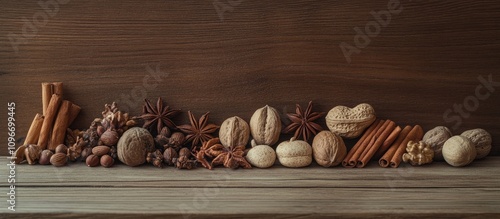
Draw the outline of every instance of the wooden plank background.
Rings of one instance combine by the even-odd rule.
[[[86,128],[94,118],[100,115],[103,105],[117,100],[123,108],[134,114],[139,113],[143,97],[154,99],[161,95],[172,107],[193,111],[197,116],[211,110],[212,121],[220,124],[225,118],[236,115],[248,120],[255,109],[268,104],[277,108],[282,114],[293,111],[295,103],[306,104],[310,99],[316,103],[315,109],[326,111],[337,105],[353,106],[364,101],[374,106],[379,117],[392,119],[399,124],[420,124],[426,129],[439,125],[453,126],[442,118],[445,111],[475,95],[475,89],[480,83],[478,78],[491,76],[494,81],[500,81],[499,68],[500,4],[496,0],[461,1],[401,1],[402,12],[392,15],[390,23],[381,29],[359,53],[351,55],[352,61],[348,63],[339,46],[343,42],[354,45],[356,26],[362,29],[375,19],[369,12],[387,10],[388,1],[240,1],[215,0],[197,1],[133,1],[129,0],[99,1],[62,1],[58,5],[49,6],[50,15],[35,1],[0,1],[0,97],[3,106],[0,112],[0,130],[6,130],[6,102],[15,101],[17,137],[23,138],[35,114],[41,111],[41,81],[61,81],[65,83],[65,97],[80,105],[84,109],[73,127]],[[489,131],[495,140],[500,139],[500,132],[498,107],[500,102],[499,87],[495,87],[488,99],[478,101],[479,106],[463,118],[463,122],[453,131],[458,134],[467,129],[481,127]],[[156,72],[157,80],[149,80],[150,85],[144,87],[143,78],[150,79],[151,72]],[[500,155],[500,146],[494,144],[493,155]],[[188,122],[185,112],[177,123]],[[0,141],[6,143],[6,134],[1,134]],[[12,41],[21,42],[15,51]],[[8,150],[1,150],[0,155],[6,155]]]

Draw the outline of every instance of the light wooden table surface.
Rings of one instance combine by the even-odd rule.
[[[396,169],[384,169],[373,163],[363,169],[323,168],[315,165],[299,169],[290,169],[277,165],[270,169],[231,170],[223,168],[217,168],[212,171],[202,168],[191,170],[178,170],[172,167],[161,169],[146,165],[134,168],[120,164],[108,169],[102,167],[90,168],[81,163],[71,163],[68,167],[59,168],[47,166],[21,164],[16,166],[16,214],[10,214],[5,200],[1,201],[0,217],[19,218],[55,216],[62,218],[128,218],[143,217],[148,214],[147,218],[192,218],[207,217],[212,218],[241,217],[260,218],[265,215],[281,218],[314,218],[340,216],[349,218],[358,217],[412,217],[423,216],[437,218],[447,218],[466,217],[471,218],[500,217],[500,157],[489,157],[485,160],[478,161],[466,168],[455,168],[441,162],[421,167],[402,166]],[[5,156],[0,167],[0,178],[6,179],[9,174]],[[8,192],[8,180],[0,180],[2,195]]]

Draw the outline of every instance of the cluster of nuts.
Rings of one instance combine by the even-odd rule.
[[[57,167],[65,166],[67,164],[68,160],[69,149],[66,145],[62,144],[58,145],[54,152],[48,149],[42,150],[38,145],[30,144],[28,145],[23,145],[18,148],[15,153],[16,163],[20,163],[25,160],[31,165],[33,165],[37,163],[42,165],[46,165],[51,164]]]
[[[443,159],[450,165],[458,167],[465,166],[471,163],[475,160],[485,158],[491,150],[492,140],[491,136],[485,129],[474,129],[465,131],[461,135],[453,136],[451,132],[447,127],[439,126],[430,130],[424,135],[423,142],[431,147],[434,150],[436,159]]]
[[[95,167],[100,165],[106,168],[113,166],[117,153],[116,147],[111,147],[103,145],[99,146],[96,146],[91,149],[91,154],[88,154],[85,159],[86,165],[90,167]],[[85,152],[88,153],[88,150]]]

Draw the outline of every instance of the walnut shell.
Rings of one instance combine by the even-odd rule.
[[[268,168],[274,165],[276,158],[276,154],[273,148],[267,145],[256,145],[256,141],[252,140],[252,148],[247,152],[246,159],[251,165],[260,168]]]
[[[219,131],[219,137],[221,144],[227,148],[233,146],[247,145],[249,139],[250,133],[249,126],[247,122],[238,116],[234,116],[225,120],[222,124]]]
[[[477,154],[476,159],[481,159],[485,157],[490,153],[492,146],[492,138],[491,136],[486,130],[482,129],[473,129],[464,132],[460,135],[466,137],[472,142],[476,149]]]
[[[252,136],[257,144],[262,145],[274,145],[279,139],[281,131],[281,120],[279,114],[275,108],[274,108],[267,105],[264,107],[256,110],[252,116],[250,120],[250,129]]]
[[[322,131],[317,134],[314,138],[312,145],[313,157],[318,164],[324,167],[331,167],[339,165],[347,154],[347,149],[342,138],[336,134],[332,132],[328,131]]]
[[[337,134],[342,137],[349,138],[355,138],[360,136],[366,128],[372,124],[376,119],[375,111],[371,105],[364,103],[362,103],[353,108],[351,108],[344,106],[337,106],[330,110],[325,119],[328,127],[331,131]]]
[[[446,141],[453,136],[451,132],[447,127],[443,126],[438,126],[426,132],[424,136],[422,141],[427,145],[431,147],[434,151],[434,160],[443,160],[442,149],[443,146]]]
[[[117,146],[117,151],[118,159],[123,163],[130,166],[137,166],[142,164],[146,162],[146,156],[148,152],[153,152],[155,149],[153,137],[151,135],[145,128],[134,127],[124,132],[122,136],[119,140]]]
[[[463,136],[453,136],[445,142],[442,150],[443,156],[446,162],[451,165],[456,167],[460,167],[465,166],[471,163],[475,158],[477,154],[474,146],[472,142],[467,138]]]
[[[312,148],[307,142],[299,140],[295,140],[293,137],[290,141],[286,141],[279,144],[276,149],[277,158],[282,165],[286,167],[305,167],[310,165],[312,161]]]

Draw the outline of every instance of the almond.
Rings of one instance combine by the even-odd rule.
[[[52,155],[50,159],[50,163],[54,166],[58,167],[65,166],[67,163],[67,158],[66,154],[62,153],[56,153]]]
[[[93,148],[92,149],[92,154],[93,154],[100,157],[101,156],[102,156],[109,153],[110,149],[110,147],[106,146],[97,146]]]

